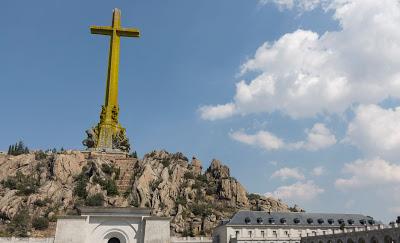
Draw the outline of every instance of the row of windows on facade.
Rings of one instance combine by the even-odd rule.
[[[367,223],[374,226],[375,222],[373,219],[368,220],[362,219],[358,221],[361,223],[359,224],[366,225]],[[250,217],[246,217],[245,219],[245,223],[248,224],[252,223],[251,222],[251,218]],[[257,218],[257,224],[261,224],[263,223],[263,219],[261,217]],[[325,220],[321,218],[317,220],[318,224],[322,224],[325,223]],[[287,222],[286,218],[281,218],[280,221],[281,224],[286,224]],[[341,225],[345,224],[345,220],[341,219],[339,219],[337,223]],[[352,225],[356,222],[352,219],[348,219],[347,222],[350,225]],[[273,218],[269,218],[268,221],[271,224],[275,224],[275,219]],[[296,224],[298,224],[301,222],[299,218],[296,218],[292,221]],[[307,221],[308,224],[313,224],[314,220],[312,218],[308,218]],[[328,219],[327,222],[331,225],[335,223],[334,219]]]
[[[252,230],[248,230],[247,233],[248,233],[247,237],[249,238],[253,238],[253,232]],[[273,232],[272,230],[272,237],[278,238],[278,232],[274,230]],[[260,233],[261,238],[265,238],[266,234],[266,232],[262,230]],[[284,231],[284,236],[282,237],[290,237],[289,231]],[[236,235],[236,239],[238,239],[240,235],[240,231],[236,231],[235,233]],[[317,232],[312,230],[311,235],[317,235]],[[323,234],[325,234],[325,231],[322,231]]]

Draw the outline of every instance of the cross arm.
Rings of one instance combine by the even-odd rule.
[[[132,37],[140,37],[140,31],[138,29],[132,28],[119,28],[118,30],[117,28],[117,33],[119,36]]]
[[[112,35],[113,29],[112,27],[106,26],[92,26],[91,25],[90,30],[92,34],[109,35]]]

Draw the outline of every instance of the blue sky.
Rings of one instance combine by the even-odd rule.
[[[142,36],[138,39],[123,39],[121,43],[120,84],[120,121],[126,128],[134,149],[141,155],[155,149],[165,149],[171,152],[181,151],[188,156],[197,156],[207,167],[213,157],[221,160],[231,168],[232,175],[241,181],[249,191],[278,197],[291,204],[297,203],[308,211],[364,213],[388,222],[400,213],[400,165],[398,160],[400,153],[400,62],[400,37],[395,29],[400,23],[400,5],[394,0],[384,0],[378,3],[372,0],[295,0],[145,1],[58,1],[43,0],[32,2],[2,1],[0,20],[3,24],[0,41],[2,57],[0,61],[2,117],[0,148],[5,151],[10,144],[22,139],[33,149],[60,148],[81,149],[85,130],[98,122],[99,111],[103,101],[108,50],[108,37],[90,35],[89,25],[110,25],[112,9],[118,6],[122,11],[122,26],[140,28]]]

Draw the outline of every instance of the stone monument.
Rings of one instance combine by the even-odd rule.
[[[122,127],[119,122],[118,87],[119,62],[120,50],[120,37],[139,37],[140,33],[138,29],[121,27],[121,12],[118,8],[113,10],[112,26],[90,26],[91,34],[110,35],[110,43],[108,67],[105,98],[104,104],[101,110],[99,123],[94,127],[86,131],[88,137],[82,142],[88,149],[109,152],[117,152],[115,151],[129,152],[130,148],[130,144],[126,134],[125,128]]]

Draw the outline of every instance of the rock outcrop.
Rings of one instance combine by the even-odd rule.
[[[210,235],[212,229],[218,224],[219,220],[231,217],[237,210],[244,209],[274,211],[302,210],[297,207],[290,208],[285,203],[270,197],[266,197],[255,194],[249,194],[239,182],[231,176],[229,168],[217,160],[213,160],[208,168],[203,172],[202,162],[193,156],[191,161],[181,153],[169,153],[165,151],[154,151],[145,155],[142,159],[131,158],[118,155],[87,153],[76,151],[68,151],[61,153],[52,153],[46,154],[39,152],[16,156],[0,155],[0,230],[10,223],[17,213],[22,209],[29,209],[29,218],[43,217],[53,221],[60,215],[76,213],[76,208],[82,205],[86,205],[149,207],[154,215],[163,216],[171,216],[172,233],[176,235]],[[40,231],[31,230],[33,235],[40,234]]]

